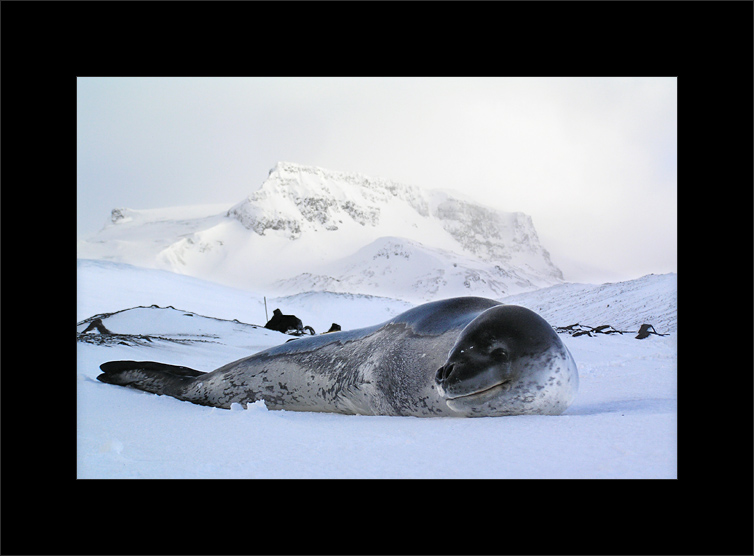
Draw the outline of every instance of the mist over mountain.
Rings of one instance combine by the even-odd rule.
[[[234,205],[210,205],[143,210],[116,208],[102,231],[78,242],[77,257],[110,260],[194,276],[227,285],[285,295],[309,291],[333,291],[387,296],[412,301],[424,301],[457,295],[477,295],[497,298],[562,283],[564,278],[539,240],[531,218],[524,213],[496,211],[464,198],[460,193],[444,190],[429,190],[384,179],[279,161],[258,190]]]

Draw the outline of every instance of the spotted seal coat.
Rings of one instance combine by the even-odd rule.
[[[411,309],[382,324],[356,330],[335,332],[283,344],[227,364],[209,373],[155,362],[115,361],[102,364],[99,381],[131,387],[203,405],[228,408],[234,403],[243,404],[263,399],[268,409],[372,415],[433,416],[495,416],[525,414],[559,414],[569,406],[578,389],[578,373],[575,361],[551,326],[540,316],[526,308],[477,297],[461,297],[427,303]]]

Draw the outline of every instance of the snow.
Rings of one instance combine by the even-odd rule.
[[[580,322],[592,326],[610,324],[622,330],[636,330],[645,321],[667,335],[638,340],[631,334],[590,337],[561,335],[579,366],[580,390],[572,406],[560,416],[522,416],[472,419],[357,416],[268,410],[261,402],[224,411],[97,382],[100,363],[117,359],[154,360],[206,371],[289,339],[286,335],[251,326],[264,324],[263,292],[238,289],[166,271],[107,261],[78,260],[77,323],[102,313],[120,312],[102,321],[112,332],[164,335],[180,339],[202,334],[210,341],[182,343],[156,339],[149,345],[96,345],[77,341],[77,474],[79,478],[675,478],[677,474],[677,341],[676,274],[651,275],[633,281],[602,285],[564,284],[500,299],[534,308],[556,327]],[[411,307],[406,301],[375,296],[326,292],[308,292],[267,300],[269,314],[275,308],[296,314],[320,333],[336,322],[348,329],[379,323]]]

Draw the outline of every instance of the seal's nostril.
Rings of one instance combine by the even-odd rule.
[[[447,364],[444,366],[439,368],[436,374],[435,378],[436,382],[442,384],[449,377],[452,372],[454,364]]]

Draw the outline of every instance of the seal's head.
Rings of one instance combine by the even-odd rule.
[[[446,363],[436,372],[435,381],[439,393],[451,409],[465,416],[488,416],[530,414],[560,414],[569,406],[578,389],[578,371],[572,356],[550,325],[541,317],[529,309],[512,305],[499,305],[486,310],[465,327],[450,352]]]

